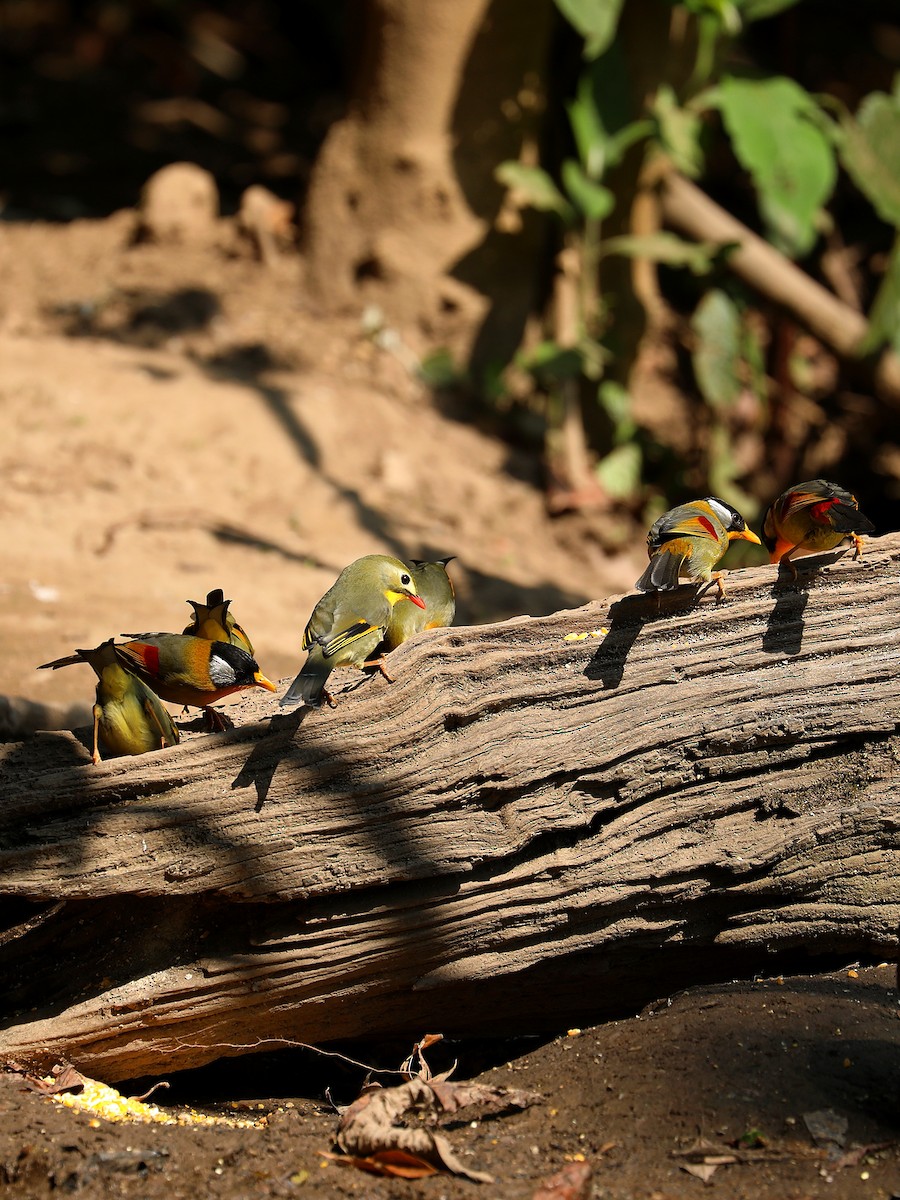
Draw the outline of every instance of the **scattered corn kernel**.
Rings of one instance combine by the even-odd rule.
[[[86,1079],[81,1093],[59,1093],[45,1098],[71,1109],[94,1115],[88,1124],[95,1129],[101,1126],[98,1117],[111,1122],[155,1123],[173,1125],[225,1126],[235,1128],[246,1128],[259,1127],[260,1121],[191,1112],[166,1111],[158,1106],[124,1096],[115,1089],[92,1079]],[[52,1077],[48,1077],[47,1082],[53,1082]]]

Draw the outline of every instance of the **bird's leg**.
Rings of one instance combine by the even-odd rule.
[[[728,572],[725,571],[712,573],[711,579],[716,583],[718,593],[716,602],[718,603],[725,599],[727,595],[723,581]]]
[[[862,558],[863,551],[864,539],[858,534],[852,534],[852,540],[855,548],[853,557],[854,561],[858,559]]]
[[[234,723],[225,715],[210,707],[205,707],[203,711],[208,733],[223,732],[234,728]]]
[[[790,572],[792,582],[796,582],[798,578],[798,572],[795,564],[791,558],[791,556],[798,547],[794,546],[784,554],[781,557],[779,561],[779,567],[786,567]]]
[[[98,746],[98,731],[101,709],[99,704],[95,704],[92,711],[93,715],[93,746],[91,758],[92,764],[97,765],[102,761]]]
[[[385,656],[383,655],[376,659],[367,661],[365,665],[368,667],[375,667],[383,676],[388,682],[393,683],[395,682],[394,678],[390,675],[385,666]]]
[[[334,708],[338,707],[338,699],[329,691],[323,687],[321,693],[321,695],[325,700],[329,707]]]

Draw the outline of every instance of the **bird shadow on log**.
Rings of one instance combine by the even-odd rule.
[[[627,596],[611,605],[606,620],[609,626],[608,632],[583,672],[587,678],[600,680],[605,688],[616,688],[621,683],[628,655],[645,625],[665,617],[688,611],[696,605],[701,593],[693,586],[689,585],[669,594],[652,593]]]
[[[292,748],[295,735],[300,726],[312,710],[308,707],[303,706],[287,712],[276,712],[269,719],[269,732],[254,747],[239,773],[231,784],[232,790],[254,786],[257,796],[255,811],[260,812],[266,799],[274,776],[281,761]]]
[[[839,560],[847,552],[845,547],[832,552],[802,558],[794,564],[797,570],[796,577],[788,564],[780,564],[778,575],[770,593],[776,602],[769,614],[767,625],[762,641],[762,649],[769,654],[794,656],[801,652],[804,629],[804,613],[809,600],[810,589],[821,572],[822,568]]]

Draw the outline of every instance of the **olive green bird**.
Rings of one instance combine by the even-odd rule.
[[[407,600],[424,611],[426,603],[420,598],[411,568],[396,558],[383,555],[367,555],[348,565],[314,608],[304,632],[302,648],[308,651],[307,660],[281,700],[282,707],[302,702],[310,706],[319,706],[323,695],[330,705],[336,703],[324,687],[333,669],[339,666],[363,667],[367,659],[382,641],[396,605]]]
[[[253,646],[247,633],[236,620],[229,610],[231,601],[224,599],[223,589],[213,589],[207,595],[205,603],[188,600],[187,603],[193,608],[193,620],[183,631],[184,635],[198,636],[207,640],[228,643],[238,646],[252,656],[254,655]]]
[[[448,563],[453,560],[453,556],[433,561],[410,560],[411,572],[419,596],[425,605],[424,609],[417,606],[400,604],[393,608],[384,638],[384,649],[391,650],[425,630],[451,626],[455,617],[455,591],[446,569]]]
[[[93,736],[92,761],[95,765],[101,761],[99,742],[111,756],[141,754],[177,744],[179,735],[168,712],[154,693],[142,680],[125,668],[118,658],[112,638],[93,649],[79,649],[71,656],[41,666],[53,669],[80,661],[90,664],[97,676],[96,701],[93,707]]]

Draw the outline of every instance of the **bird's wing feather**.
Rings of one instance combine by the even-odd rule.
[[[326,640],[318,639],[325,658],[332,657],[341,650],[367,634],[379,630],[379,626],[375,626],[364,620],[359,620]]]
[[[719,533],[712,519],[701,513],[692,513],[671,524],[667,524],[656,533],[659,543],[670,541],[683,536],[699,537],[716,541],[721,541]]]

